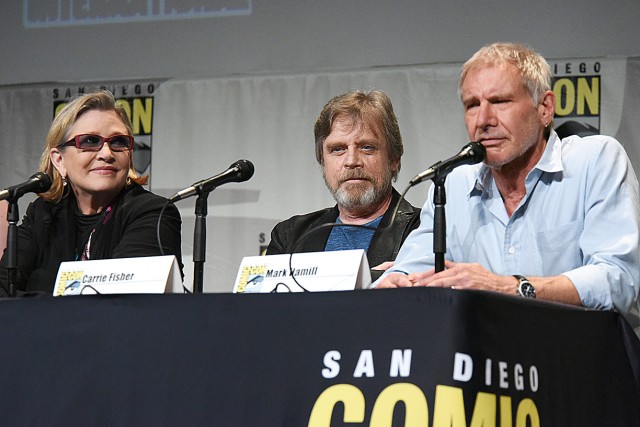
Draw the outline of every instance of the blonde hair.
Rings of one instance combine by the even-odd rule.
[[[133,137],[133,128],[125,109],[117,103],[112,93],[105,90],[101,90],[79,96],[63,107],[54,119],[47,134],[45,146],[40,163],[40,170],[52,177],[52,187],[46,192],[39,195],[49,201],[56,202],[60,201],[64,194],[64,185],[62,177],[51,161],[50,156],[51,149],[57,147],[62,150],[67,148],[59,146],[67,140],[69,130],[82,115],[88,111],[94,110],[115,112],[127,129],[127,134]],[[129,169],[127,183],[133,182],[143,185],[148,182],[148,176],[138,176],[134,168],[132,152],[129,152]]]
[[[459,93],[461,97],[461,89],[464,82],[470,69],[478,65],[498,65],[511,64],[515,66],[521,77],[523,85],[533,100],[534,105],[537,105],[544,93],[551,89],[551,82],[552,76],[550,67],[545,59],[539,54],[523,44],[498,42],[483,47],[479,50],[463,65],[459,83]]]

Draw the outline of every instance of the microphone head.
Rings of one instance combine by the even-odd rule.
[[[446,160],[438,162],[426,170],[417,175],[410,181],[409,186],[413,186],[428,179],[443,178],[455,168],[461,165],[469,164],[469,165],[478,163],[484,160],[486,153],[486,149],[480,142],[470,142],[462,148],[458,154]]]
[[[241,159],[236,162],[229,167],[235,169],[236,169],[236,182],[243,182],[249,180],[253,176],[254,172],[254,165],[250,161],[245,159]]]
[[[32,191],[36,193],[42,193],[47,191],[51,188],[52,184],[52,180],[50,176],[43,172],[37,172],[30,177],[29,181],[33,183],[34,186]]]
[[[471,142],[464,148],[468,151],[470,163],[468,164],[473,164],[478,163],[484,160],[486,153],[486,149],[481,143],[477,142]]]

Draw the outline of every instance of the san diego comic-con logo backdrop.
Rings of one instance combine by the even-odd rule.
[[[562,137],[573,135],[585,136],[600,133],[601,95],[601,74],[602,63],[598,61],[581,61],[579,62],[559,62],[551,64],[553,76],[552,88],[556,96],[556,109],[554,123],[556,132]]]

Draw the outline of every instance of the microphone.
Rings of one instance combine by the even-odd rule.
[[[15,201],[23,195],[30,192],[39,193],[45,192],[51,188],[52,180],[48,174],[41,172],[37,172],[29,178],[29,180],[19,184],[0,191],[0,200],[8,199],[11,201]]]
[[[176,193],[168,199],[171,202],[175,202],[195,195],[209,192],[218,186],[230,182],[241,182],[249,180],[254,175],[254,166],[250,161],[242,159],[235,162],[226,170],[219,174],[204,180],[202,180],[193,184],[189,187]]]
[[[473,164],[481,162],[484,158],[486,153],[486,149],[481,143],[475,142],[471,142],[463,147],[459,153],[448,159],[436,163],[426,170],[417,175],[410,181],[409,186],[411,187],[428,179],[445,177],[456,167],[466,164]]]

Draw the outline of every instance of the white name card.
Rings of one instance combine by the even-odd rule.
[[[63,262],[60,266],[53,291],[54,296],[93,294],[133,294],[156,293],[184,293],[182,281],[178,264],[175,255],[165,256],[125,258]]]
[[[361,289],[369,287],[371,283],[371,277],[367,258],[363,249],[353,250],[319,252],[243,257],[232,292],[237,293],[266,293],[334,291]]]

